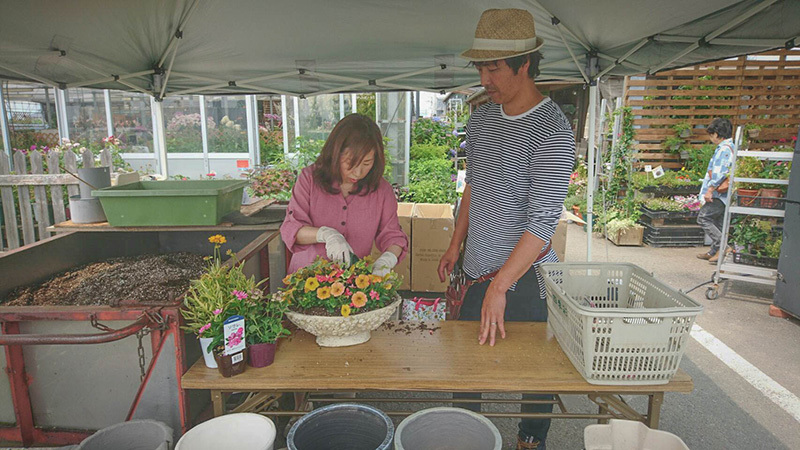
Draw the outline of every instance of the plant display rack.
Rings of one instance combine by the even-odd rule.
[[[680,225],[656,226],[644,223],[644,242],[653,247],[683,247],[702,246],[705,238],[705,234],[701,227],[697,225]]]
[[[778,269],[741,264],[736,262],[733,255],[730,254],[723,258],[718,258],[717,269],[712,279],[714,284],[706,290],[706,297],[712,301],[719,296],[719,285],[721,281],[729,279],[774,286],[778,277]],[[730,172],[731,185],[740,182],[761,184],[788,185],[788,180],[736,177],[736,166],[739,158],[753,157],[765,160],[790,162],[793,158],[792,152],[738,151],[742,140],[742,127],[737,127],[734,144],[733,161]],[[739,206],[735,199],[731,198],[725,210],[720,250],[728,248],[729,229],[732,215],[739,214],[782,218],[786,215],[784,209],[764,208],[757,202],[752,206]],[[742,262],[741,256],[738,261]]]

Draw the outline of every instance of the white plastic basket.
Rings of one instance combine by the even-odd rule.
[[[641,422],[611,419],[609,424],[588,425],[584,431],[584,445],[586,450],[690,450],[678,436],[668,432],[650,429]]]
[[[589,383],[607,385],[645,385],[666,384],[678,369],[695,317],[704,309],[698,303],[661,282],[638,266],[624,263],[544,263],[538,266],[546,285],[549,324],[557,340],[572,363]]]

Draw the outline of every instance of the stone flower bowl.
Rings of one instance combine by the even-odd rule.
[[[367,342],[370,338],[370,332],[376,329],[388,319],[389,319],[401,303],[402,299],[398,295],[395,301],[383,308],[346,317],[333,317],[309,315],[291,311],[286,312],[287,317],[300,328],[316,336],[316,343],[322,347],[341,347],[355,345]]]

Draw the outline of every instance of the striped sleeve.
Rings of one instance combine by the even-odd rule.
[[[531,174],[528,194],[529,202],[527,212],[527,223],[526,230],[543,241],[549,242],[554,232],[561,214],[574,162],[574,151],[575,147],[574,138],[571,130],[559,130],[550,135],[536,150],[532,156],[529,169]]]

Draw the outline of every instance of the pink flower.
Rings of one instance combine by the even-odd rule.
[[[221,314],[222,310],[223,309],[215,309],[213,312],[214,315],[218,315]]]
[[[348,287],[345,291],[345,295],[349,297],[352,295],[352,294],[349,288]]]
[[[238,299],[241,300],[246,299],[248,296],[248,294],[242,291],[234,290],[230,293]]]
[[[328,277],[323,275],[316,275],[316,278],[320,283],[328,281]]]
[[[378,299],[380,296],[380,294],[374,290],[371,290],[369,296],[370,294],[370,298],[374,300]]]
[[[204,331],[208,330],[211,326],[211,324],[209,323],[207,323],[200,328],[198,332],[198,335],[201,335]]]

